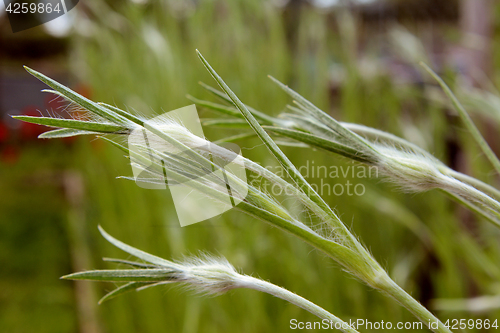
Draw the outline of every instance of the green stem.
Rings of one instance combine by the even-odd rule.
[[[289,302],[315,315],[320,318],[328,321],[331,323],[330,327],[336,328],[345,333],[356,333],[359,332],[349,326],[350,325],[337,317],[310,301],[294,293],[266,281],[247,276],[244,278],[249,281],[249,282],[246,288],[252,289],[273,295],[274,296]]]
[[[500,199],[500,191],[493,187],[477,179],[449,168],[444,169],[446,170],[439,170],[443,173],[455,178],[472,186],[494,198],[498,200]]]
[[[432,331],[436,333],[452,333],[449,329],[445,327],[443,323],[429,311],[417,301],[413,298],[404,290],[388,277],[383,280],[379,288],[407,309],[417,318]]]
[[[460,196],[445,190],[438,189],[443,193],[452,199],[456,201],[466,207],[473,212],[481,216],[498,227],[500,227],[500,214],[491,209],[486,210],[476,204],[469,201],[465,199]]]

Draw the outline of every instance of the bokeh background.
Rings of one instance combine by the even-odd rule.
[[[7,333],[36,332],[124,333],[131,332],[288,332],[290,319],[313,321],[315,316],[271,296],[240,289],[219,297],[201,297],[169,285],[131,293],[98,306],[96,300],[115,287],[111,284],[62,281],[58,277],[79,270],[111,268],[100,257],[127,257],[102,239],[96,230],[99,224],[118,239],[157,255],[174,259],[204,251],[222,255],[243,271],[285,287],[319,304],[344,320],[362,318],[372,321],[414,321],[413,317],[394,302],[352,278],[322,254],[294,238],[235,211],[181,229],[168,191],[146,190],[116,176],[132,174],[123,153],[94,137],[48,141],[36,139],[46,128],[14,121],[8,115],[64,115],[64,104],[39,91],[45,87],[21,68],[24,64],[54,78],[89,98],[136,110],[150,116],[191,104],[185,94],[211,99],[197,81],[216,86],[195,55],[198,48],[244,102],[271,115],[283,111],[289,100],[268,78],[269,74],[288,84],[337,119],[364,124],[394,133],[423,147],[455,169],[497,186],[499,181],[435,83],[417,66],[420,59],[428,63],[449,83],[468,109],[494,150],[499,151],[498,130],[500,114],[500,3],[492,0],[310,0],[139,0],[113,1],[81,0],[74,10],[55,21],[13,34],[3,6],[0,10],[0,330]],[[396,281],[442,319],[499,319],[500,315],[500,233],[490,225],[438,193],[405,194],[378,178],[357,180],[367,188],[363,197],[330,195],[325,197]],[[337,156],[311,150],[283,148],[298,167],[307,164],[348,166],[352,163]],[[277,164],[256,138],[239,141],[244,155],[268,166]],[[205,128],[205,133],[211,141],[234,134],[239,130]],[[214,116],[200,107],[201,116]],[[320,184],[320,178],[308,177],[311,182]],[[325,179],[332,184],[339,180]]]

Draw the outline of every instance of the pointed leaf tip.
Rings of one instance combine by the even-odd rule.
[[[178,265],[174,263],[159,257],[155,256],[126,244],[116,239],[110,235],[98,224],[98,229],[102,236],[109,242],[120,249],[138,258],[156,265],[164,267],[175,267]]]
[[[148,286],[146,285],[151,285],[151,283],[137,282],[131,282],[121,286],[110,292],[100,299],[98,303],[99,305],[109,300],[121,295],[130,291],[136,290],[141,287]]]

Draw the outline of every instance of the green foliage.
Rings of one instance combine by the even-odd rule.
[[[453,137],[463,146],[464,160],[470,161],[470,174],[486,183],[495,184],[495,177],[467,133],[457,135],[442,111],[442,105],[425,99],[424,91],[418,86],[401,84],[384,75],[368,78],[358,68],[349,33],[338,34],[324,14],[306,8],[295,24],[299,37],[295,51],[287,45],[281,11],[253,1],[201,1],[196,9],[175,11],[165,2],[150,2],[145,7],[125,2],[108,7],[101,2],[88,2],[89,16],[83,18],[82,35],[75,38],[70,67],[75,76],[92,87],[92,98],[148,115],[187,105],[186,93],[208,100],[197,80],[209,81],[192,50],[199,48],[241,100],[268,115],[279,114],[288,100],[264,79],[269,73],[286,83],[337,119],[381,129],[418,144],[448,164],[450,155],[447,143]],[[70,168],[82,173],[86,187],[86,203],[80,216],[87,236],[81,235],[93,255],[93,261],[83,269],[110,268],[97,260],[104,255],[119,256],[95,232],[98,223],[128,243],[166,258],[176,258],[199,250],[220,253],[236,266],[304,295],[343,318],[365,318],[371,321],[412,321],[413,317],[389,299],[373,292],[341,271],[320,253],[309,251],[312,247],[237,212],[229,212],[217,219],[181,229],[178,225],[168,193],[139,189],[133,183],[114,179],[117,174],[131,174],[120,150],[83,139],[70,150],[59,150],[54,147],[27,149],[20,164],[1,168],[7,180],[14,174],[30,174],[35,170]],[[325,202],[340,211],[343,219],[397,282],[444,320],[451,318],[499,318],[499,310],[492,308],[480,313],[433,306],[435,298],[467,300],[474,295],[498,295],[500,251],[498,231],[491,225],[480,223],[464,224],[467,216],[445,197],[433,192],[419,195],[401,193],[375,179],[359,179],[367,191],[362,197],[326,195]],[[16,302],[3,302],[1,325],[6,332],[59,331],[76,330],[77,320],[70,287],[55,278],[74,270],[61,250],[67,238],[68,252],[76,246],[74,239],[66,235],[65,218],[66,203],[51,199],[47,205],[47,192],[23,188],[33,196],[20,196],[18,182],[2,182],[4,222],[2,226],[4,253],[15,254],[15,259],[4,259],[12,278],[1,279],[6,301],[11,290]],[[195,297],[164,287],[124,295],[97,308],[102,328],[110,332],[231,332],[287,332],[290,318],[306,321],[316,319],[312,315],[273,298],[243,290],[230,296],[210,299]],[[253,134],[239,130],[205,128],[206,136],[213,141],[243,137],[244,155],[265,165],[277,166]],[[350,162],[331,154],[281,145],[281,149],[298,168],[308,161],[329,167],[349,167]],[[333,65],[348,68],[337,94],[328,91]],[[306,180],[321,187],[320,178],[309,175]],[[221,114],[204,110],[203,115],[209,117]],[[293,202],[284,202],[288,209],[297,209]],[[238,110],[230,104],[224,106],[234,114]],[[345,179],[326,179],[332,185]],[[109,285],[98,285],[100,295]],[[498,44],[493,58],[499,60]],[[32,224],[40,214],[43,222]],[[19,284],[23,276],[31,280]],[[33,294],[42,295],[33,302]],[[364,134],[342,123],[360,135]],[[40,309],[54,309],[47,313]]]

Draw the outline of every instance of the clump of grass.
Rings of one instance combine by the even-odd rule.
[[[214,200],[222,200],[228,196],[224,186],[236,184],[236,192],[230,194],[236,199],[243,199],[238,194],[243,187],[249,191],[246,197],[235,208],[290,233],[331,257],[347,271],[368,285],[388,295],[405,307],[426,325],[437,322],[439,327],[429,327],[436,332],[450,332],[435,316],[397,285],[341,220],[310,185],[265,130],[273,131],[311,145],[315,145],[365,163],[377,165],[385,162],[387,173],[398,174],[401,180],[411,175],[421,180],[430,173],[429,166],[422,162],[418,167],[411,160],[406,163],[397,163],[401,156],[392,157],[380,147],[357,134],[328,116],[293,91],[282,85],[287,92],[296,98],[299,108],[297,115],[276,120],[244,105],[203,57],[198,53],[200,59],[224,92],[212,91],[234,105],[235,109],[219,107],[222,111],[234,110],[232,114],[246,121],[291,178],[291,183],[272,173],[261,169],[256,162],[244,160],[245,165],[252,172],[262,172],[262,176],[282,187],[292,189],[291,195],[300,200],[330,231],[326,236],[317,225],[309,225],[287,210],[276,198],[260,189],[244,183],[237,177],[228,172],[227,179],[214,177],[208,183],[202,180],[188,183],[194,188]],[[166,152],[143,146],[138,147],[154,156],[155,165],[147,170],[158,180],[163,181],[167,171],[178,182],[195,179],[208,168],[217,168],[213,161],[207,157],[200,145],[202,139],[183,129],[180,124],[167,121],[151,122],[112,106],[90,101],[40,73],[27,69],[32,74],[53,88],[55,93],[93,113],[96,117],[94,121],[17,117],[22,120],[62,128],[43,134],[45,138],[97,133],[126,135],[137,129],[149,132],[165,143]],[[137,284],[127,285],[115,292],[112,296],[136,287],[144,287],[144,283],[164,283],[168,281],[186,282],[199,287],[205,291],[219,292],[240,287],[247,278],[237,274],[230,265],[212,261],[200,260],[185,264],[163,261],[122,244],[103,233],[108,240],[138,257],[161,267],[121,271],[82,272],[67,277],[71,278],[119,280]],[[281,289],[276,289],[262,281],[252,280],[256,289],[284,298],[318,315],[322,309],[303,299],[296,298]],[[143,161],[144,157],[116,141],[106,139],[129,154],[133,163],[145,168],[151,160]],[[215,150],[222,159],[230,157],[231,153],[220,147]],[[259,122],[270,123],[275,126],[264,128]],[[176,155],[177,150],[186,152],[185,156]],[[415,185],[419,180],[406,180]],[[309,133],[297,129],[309,128]],[[388,168],[389,161],[395,164]]]

